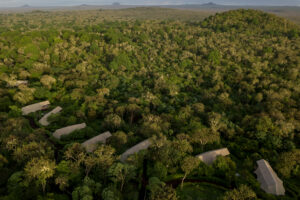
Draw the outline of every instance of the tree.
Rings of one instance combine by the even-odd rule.
[[[43,192],[45,192],[46,182],[47,184],[47,179],[51,178],[54,175],[56,166],[55,163],[55,161],[50,160],[46,158],[34,158],[26,164],[25,169],[24,168],[26,178],[30,181],[33,180],[35,180],[37,184],[42,186]]]
[[[236,189],[226,192],[223,198],[223,200],[253,200],[257,199],[255,192],[249,187],[245,185],[240,185],[238,189]]]
[[[52,85],[56,83],[56,79],[51,76],[47,75],[45,75],[41,77],[40,81],[43,85],[49,89],[51,89]]]
[[[186,156],[187,153],[191,153],[193,150],[192,146],[190,144],[187,140],[180,140],[168,141],[165,136],[161,136],[153,139],[153,146],[152,144],[149,150],[150,154],[150,159],[157,161],[162,162],[168,170],[170,172],[174,172],[182,159]]]
[[[150,165],[154,167],[152,167],[148,166],[147,171],[148,176],[153,176],[158,178],[162,180],[167,176],[167,172],[168,172],[166,167],[163,163],[159,162],[155,162],[154,166],[152,165]]]
[[[56,174],[55,182],[58,186],[59,185],[60,190],[63,191],[69,186],[69,182],[73,180],[77,180],[75,179],[80,176],[80,170],[76,167],[72,167],[72,165],[71,161],[62,160],[57,166],[56,169]]]
[[[210,114],[209,112],[208,121],[208,122],[213,132],[217,132],[221,126],[222,125],[221,120],[222,116],[218,113],[212,112]]]
[[[13,154],[13,158],[19,163],[27,162],[28,161],[35,157],[44,157],[44,156],[48,157],[52,157],[54,156],[54,152],[53,151],[48,145],[46,142],[40,142],[38,143],[34,141],[32,141],[27,144],[23,144],[17,145],[19,146],[15,148]]]
[[[164,128],[166,131],[169,127],[169,124],[164,122],[161,118],[161,117],[156,115],[150,114],[143,116],[143,120],[142,129],[143,129],[142,134],[148,137],[152,136],[154,134],[158,134],[162,132]]]
[[[200,160],[196,157],[190,156],[188,156],[184,158],[181,163],[181,168],[184,173],[184,175],[181,182],[181,188],[182,190],[183,186],[184,181],[188,174],[189,174],[195,169],[199,166]]]
[[[35,89],[33,88],[29,88],[25,85],[21,85],[18,87],[20,91],[16,93],[13,97],[14,100],[19,102],[23,104],[26,104],[34,99],[33,93],[34,95]]]
[[[73,143],[65,152],[64,157],[68,160],[72,162],[72,167],[76,167],[77,168],[79,167],[81,163],[83,163],[86,156],[85,152],[82,146],[78,143]]]
[[[92,192],[90,188],[88,186],[84,185],[76,188],[75,189],[72,193],[72,199],[75,200],[82,200],[80,199],[89,200],[93,200]]]
[[[115,151],[115,149],[110,146],[105,145],[101,145],[93,152],[95,153],[90,154],[84,159],[84,163],[86,167],[86,176],[90,175],[89,174],[89,173],[93,167],[98,166],[105,172],[111,166],[115,160],[116,159],[114,155]]]
[[[24,172],[22,171],[16,171],[10,176],[7,182],[7,188],[8,198],[6,199],[23,199],[21,198],[28,199],[33,199],[36,195],[37,192],[35,188],[33,187],[28,187],[28,182],[27,184],[25,179],[24,181]]]
[[[134,178],[136,174],[135,170],[136,170],[134,166],[129,164],[118,163],[114,163],[116,164],[112,165],[108,171],[109,176],[110,176],[112,181],[116,183],[120,182],[120,191],[122,191],[124,186],[125,182],[129,181],[129,180]]]
[[[236,166],[235,162],[230,159],[229,157],[217,156],[217,158],[212,165],[215,170],[215,174],[226,179],[229,183],[230,182],[234,179],[235,175]]]
[[[203,146],[209,143],[219,142],[220,140],[220,134],[217,132],[207,128],[203,128],[199,129],[198,128],[192,131],[191,140],[192,143],[201,144]]]
[[[117,149],[117,150],[121,150],[124,146],[124,144],[126,144],[128,139],[126,133],[125,133],[122,131],[118,131],[114,133],[113,133],[111,137],[107,139],[106,143],[111,145]]]
[[[114,187],[110,186],[111,187],[108,187],[104,189],[103,188],[102,194],[102,196],[101,194],[103,200],[119,200],[122,198],[120,197],[121,195],[118,190],[117,191]]]
[[[147,187],[147,188],[150,192],[150,196],[149,199],[152,200],[177,200],[177,197],[176,192],[172,187],[168,186],[163,182],[161,181],[156,177],[152,177],[149,179],[149,183]]]
[[[100,198],[101,194],[102,185],[101,184],[96,182],[88,177],[85,177],[82,185],[76,188],[75,189],[72,193],[72,199],[75,200],[83,200],[81,199],[88,200],[93,200],[94,198],[94,197],[98,199]]]
[[[218,64],[216,65],[220,64],[220,62],[221,56],[219,51],[215,50],[214,50],[210,52],[208,56],[208,59],[211,63],[216,64]]]
[[[130,117],[129,116],[129,120],[130,124],[132,124],[134,117],[134,116],[140,112],[140,107],[136,104],[130,104],[126,106],[126,111],[128,112]]]
[[[192,105],[193,107],[194,112],[198,114],[202,114],[205,110],[205,105],[202,103],[196,103]]]
[[[121,117],[124,121],[124,114],[126,110],[126,106],[122,105],[121,105],[119,106],[115,109],[115,110],[118,115],[121,116]]]
[[[290,152],[285,152],[281,154],[280,155],[275,166],[279,173],[286,178],[290,178],[291,176],[295,176],[300,177],[300,150],[298,149],[296,149]]]
[[[110,114],[106,116],[104,120],[105,124],[107,127],[115,129],[120,127],[122,122],[122,120],[118,115],[114,114]]]

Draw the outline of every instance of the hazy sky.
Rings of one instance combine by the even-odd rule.
[[[118,2],[122,4],[131,5],[157,5],[180,4],[199,4],[211,2],[227,5],[281,5],[300,6],[300,0],[0,0],[0,7],[14,7],[21,6],[27,4],[31,6],[68,6],[84,4],[93,5],[108,5],[114,2]]]

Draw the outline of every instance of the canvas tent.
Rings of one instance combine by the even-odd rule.
[[[106,143],[106,139],[112,136],[112,134],[109,131],[105,132],[88,140],[83,143],[82,144],[83,148],[84,146],[87,152],[92,152],[97,148],[97,144],[100,143],[100,142],[105,144]]]
[[[258,168],[257,169],[255,172],[256,173],[258,182],[260,182],[260,185],[261,189],[268,193],[276,195],[283,195],[285,194],[285,190],[283,184],[283,182],[279,179],[277,175],[273,170],[267,161],[263,159],[257,161]]]
[[[11,80],[13,81],[8,81],[7,84],[8,87],[18,87],[20,85],[28,85],[28,81],[26,80]]]
[[[140,151],[148,148],[151,144],[151,143],[150,139],[146,139],[148,140],[145,140],[139,143],[127,150],[121,155],[120,159],[123,163],[128,157],[129,156]]]
[[[49,116],[53,114],[59,113],[62,109],[62,108],[58,106],[59,107],[57,107],[48,113],[43,116],[39,121],[40,124],[44,126],[48,126],[50,124],[47,119],[48,119]]]
[[[41,110],[47,109],[50,105],[50,102],[48,101],[43,101],[45,102],[41,102],[26,106],[22,108],[22,114],[24,115],[28,115],[30,113],[35,112]]]
[[[226,156],[230,154],[230,153],[227,148],[221,148],[223,149],[219,149],[210,151],[200,154],[195,157],[197,157],[201,160],[206,164],[209,165],[211,164],[216,160],[217,156]]]
[[[73,132],[74,131],[82,129],[86,127],[86,124],[84,123],[80,123],[82,124],[78,124],[69,126],[59,129],[56,130],[53,134],[54,137],[58,139],[61,139],[59,138],[63,135],[67,135]]]

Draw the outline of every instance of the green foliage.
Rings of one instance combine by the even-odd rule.
[[[118,190],[117,190],[113,187],[108,187],[104,189],[103,188],[102,196],[103,200],[119,200],[121,199],[120,195],[121,196]]]
[[[240,185],[238,189],[235,189],[231,191],[226,192],[223,198],[223,200],[252,200],[257,199],[255,192],[252,189],[245,185]]]
[[[208,56],[208,61],[212,62],[214,64],[218,64],[216,65],[220,64],[221,55],[220,54],[217,50],[213,50],[215,51],[210,52]]]
[[[236,169],[236,165],[234,161],[227,157],[218,156],[216,160],[213,164],[213,168],[215,169],[215,174],[220,177],[225,178],[225,180],[229,183],[231,183],[235,178]]]
[[[151,165],[152,166],[154,167],[152,168],[148,167],[148,171],[147,172],[148,176],[152,176],[156,177],[161,180],[164,180],[166,178],[167,174],[167,170],[166,166],[162,163],[161,162],[157,162],[153,165],[155,166]]]
[[[127,164],[117,163],[110,167],[110,168],[108,171],[108,173],[111,179],[115,184],[120,183],[120,191],[124,190],[123,189],[124,184],[135,177],[136,173],[135,171],[135,167],[131,165]]]
[[[181,164],[181,168],[185,175],[184,176],[182,179],[181,188],[183,187],[184,180],[187,176],[189,174],[195,169],[197,168],[200,162],[199,158],[190,156],[187,157],[186,157],[182,160]]]
[[[72,193],[72,199],[74,200],[78,200],[82,199],[87,200],[93,200],[92,192],[90,188],[89,187],[84,185],[84,186],[79,187],[75,189]]]
[[[42,158],[34,158],[26,164],[25,169],[24,168],[26,178],[30,181],[33,180],[35,180],[37,184],[42,186],[43,191],[45,191],[46,187],[47,179],[51,178],[54,174],[55,170],[55,162],[48,159]]]
[[[102,187],[100,183],[97,183],[91,179],[87,177],[85,177],[83,181],[83,185],[79,187],[75,188],[75,189],[72,193],[72,199],[75,200],[93,200],[95,196],[95,198],[100,198],[101,191],[101,187]]]
[[[287,178],[291,178],[289,177],[294,176],[300,177],[300,151],[299,149],[295,149],[290,152],[285,152],[280,155],[277,161],[276,167],[279,173],[283,176]]]
[[[17,117],[21,116],[22,112],[21,109],[16,106],[9,106],[10,110],[9,115],[11,117]]]
[[[213,184],[201,183],[185,183],[182,189],[179,186],[176,191],[178,195],[179,198],[177,199],[200,199],[198,198],[205,200],[218,199],[222,198],[222,197],[224,193],[224,189],[220,189],[220,188]]]
[[[172,187],[168,186],[163,182],[162,182],[156,177],[151,177],[149,180],[149,184],[147,187],[150,193],[150,200],[176,200],[178,199],[175,191]]]
[[[203,27],[211,28],[217,32],[246,32],[248,29],[255,33],[260,34],[271,34],[272,36],[285,35],[296,36],[298,32],[294,30],[299,30],[296,25],[274,15],[265,13],[261,11],[257,10],[250,10],[241,9],[237,10],[234,10],[212,16],[211,16],[203,21],[202,24]],[[286,31],[291,29],[291,33]]]

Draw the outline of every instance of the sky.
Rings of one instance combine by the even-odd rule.
[[[300,0],[0,0],[0,7],[18,7],[24,5],[37,6],[35,7],[42,6],[71,6],[84,4],[91,5],[110,5],[115,2],[118,2],[124,5],[169,5],[192,4],[201,4],[205,3],[212,2],[219,4],[228,5],[267,5],[280,6],[284,5],[291,6],[300,6]]]

